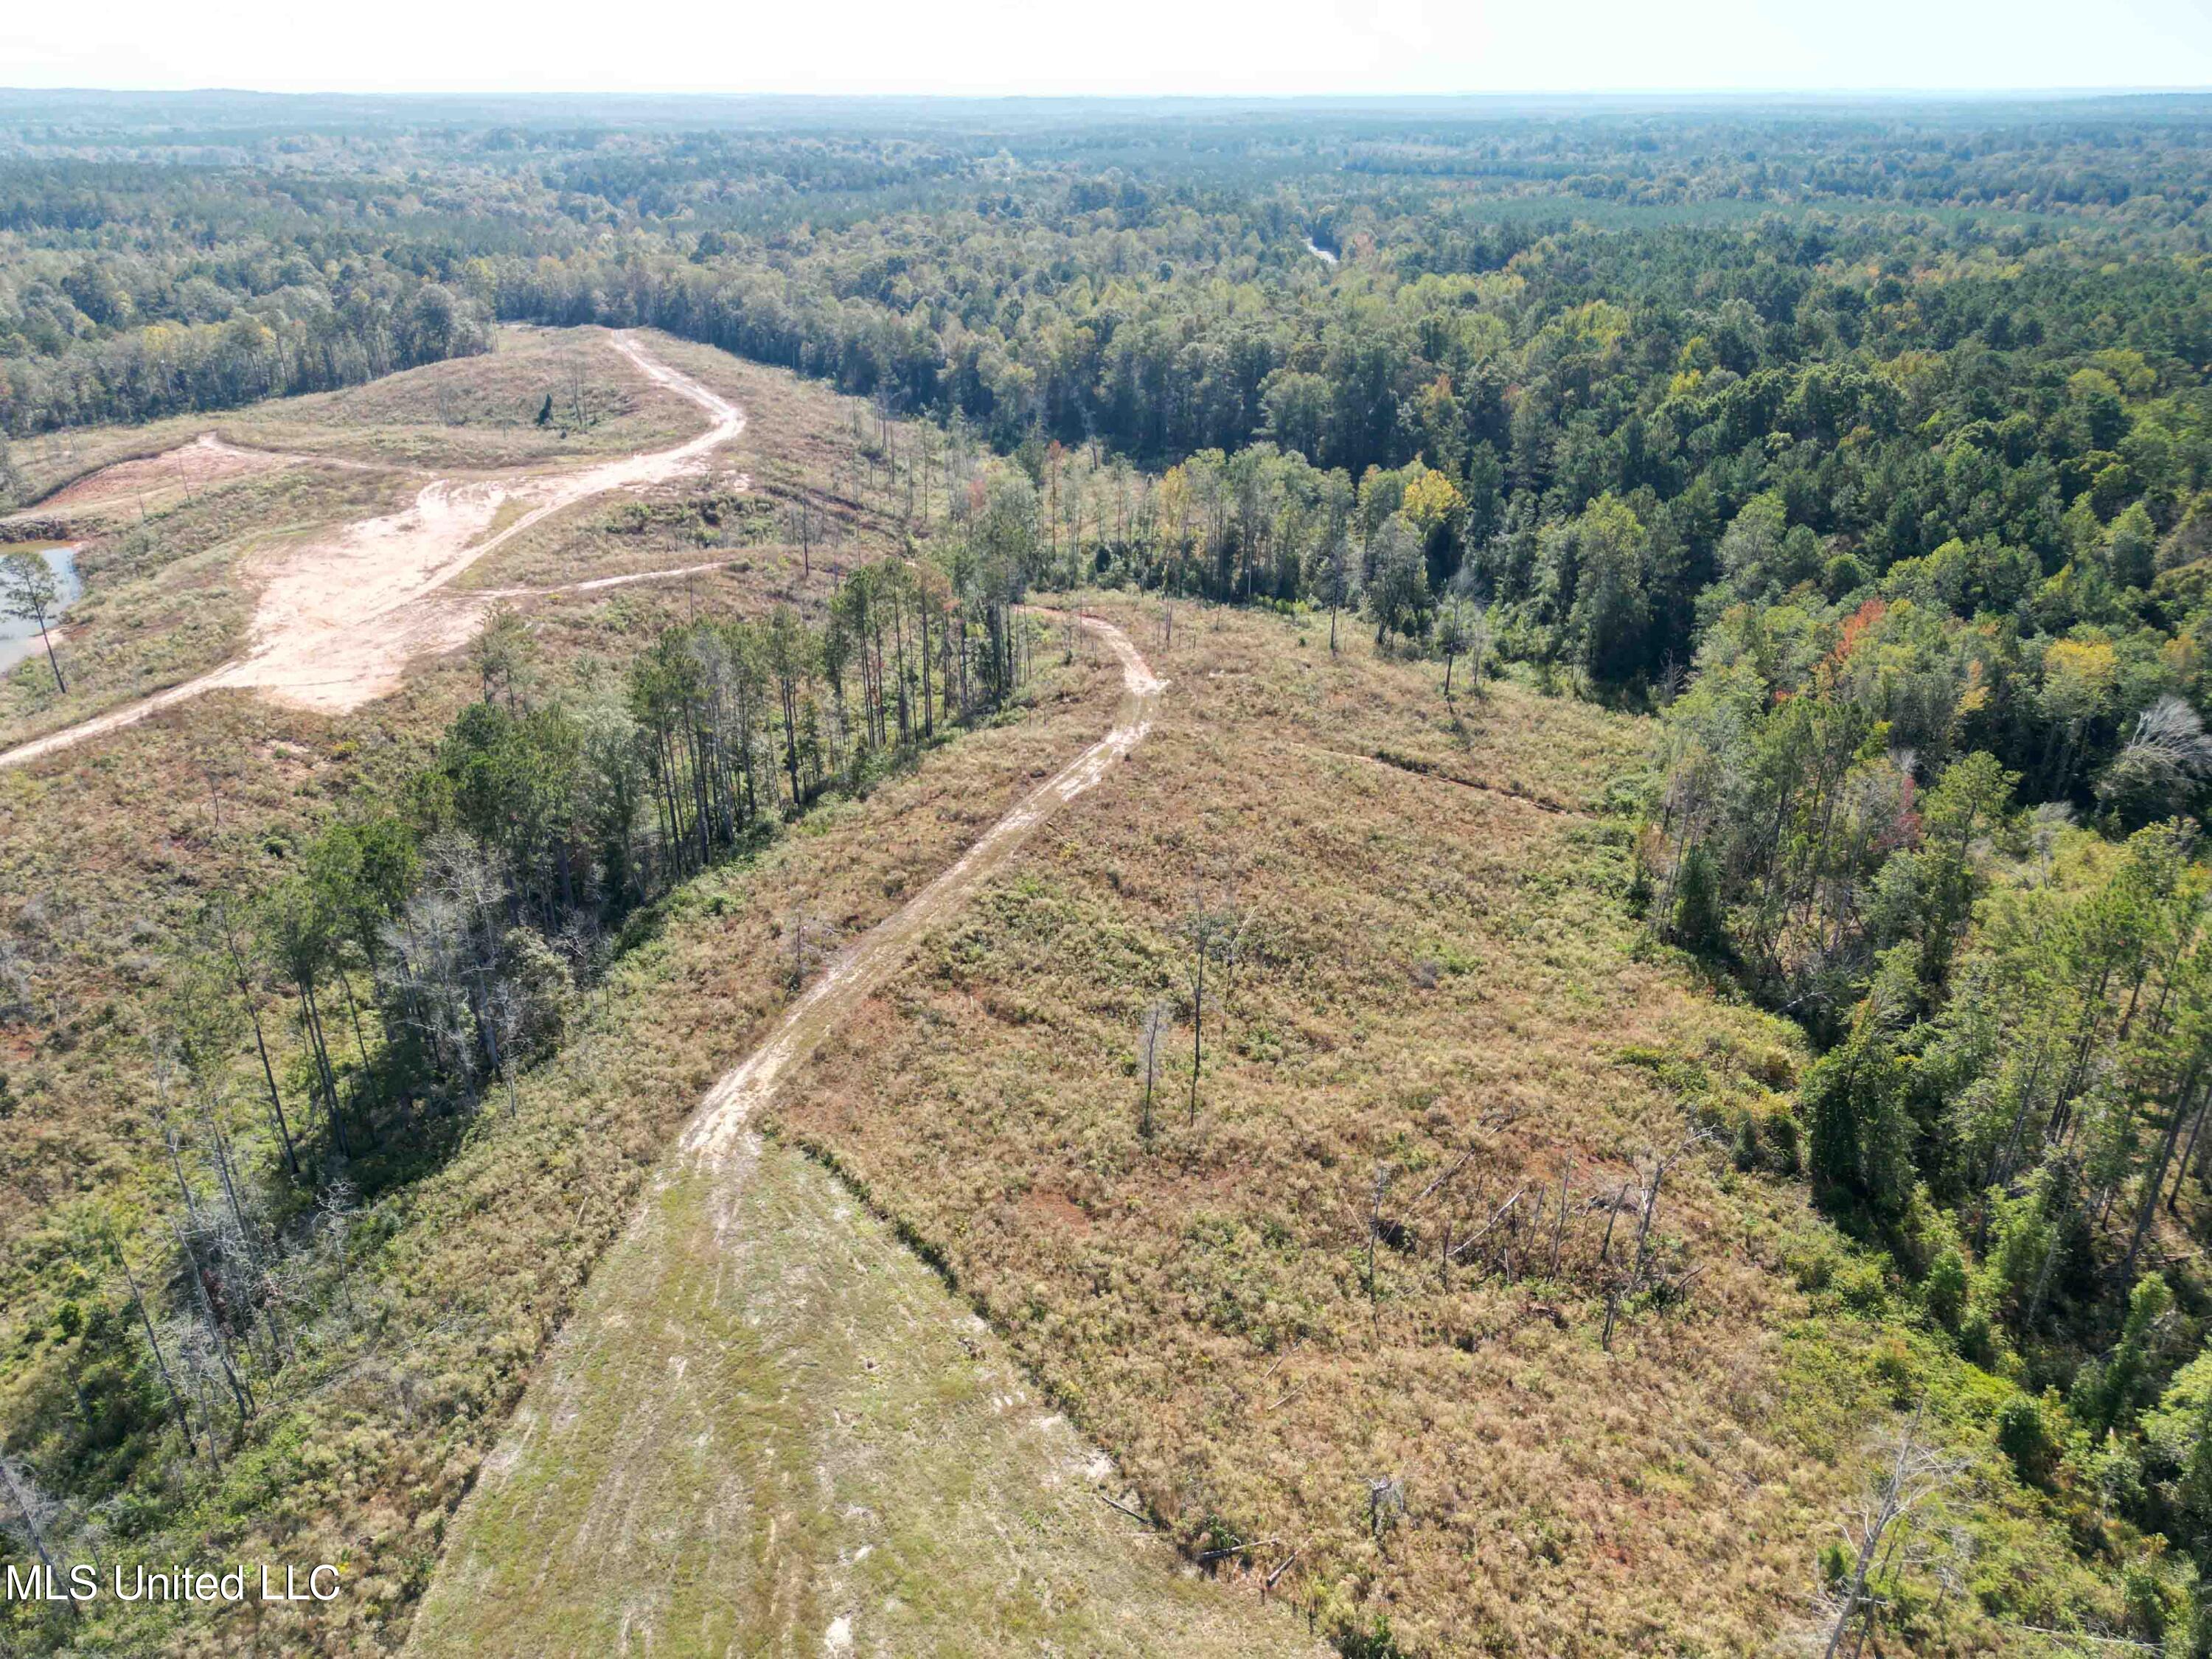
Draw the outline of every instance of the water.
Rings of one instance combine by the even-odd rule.
[[[1305,245],[1308,251],[1326,264],[1333,266],[1339,263],[1339,256],[1337,252],[1317,244],[1311,237],[1307,237]]]
[[[82,592],[76,568],[76,544],[33,543],[0,544],[0,555],[29,550],[42,555],[55,573],[59,588],[59,603],[64,607]],[[35,623],[0,614],[0,674],[9,671],[26,658],[34,654],[43,655],[44,649]],[[49,617],[50,627],[58,618]]]

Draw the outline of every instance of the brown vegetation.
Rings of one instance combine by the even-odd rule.
[[[1619,833],[1576,811],[1638,754],[1632,722],[1505,687],[1444,706],[1425,667],[1401,666],[1248,615],[1185,611],[1156,666],[1171,683],[1157,731],[1106,789],[1079,804],[793,1087],[773,1121],[826,1156],[933,1252],[1193,1548],[1274,1536],[1222,1565],[1256,1576],[1296,1550],[1298,1600],[1340,1637],[1386,1626],[1410,1651],[1753,1650],[1805,1605],[1810,1540],[1834,1501],[1836,1480],[1781,1397],[1790,1365],[1778,1334],[1806,1306],[1782,1259],[1808,1218],[1788,1188],[1721,1177],[1721,1159],[1696,1151],[1674,1164],[1642,1238],[1644,1189],[1692,1126],[1678,1097],[1623,1058],[1632,1049],[1698,1055],[1735,1098],[1786,1085],[1797,1058],[1785,1027],[1713,1005],[1674,965],[1644,958],[1625,902]],[[1166,1110],[1150,1144],[1139,1135],[1136,1049],[1146,1003],[1169,998],[1183,1036],[1166,1093],[1188,1083],[1189,1002],[1180,926],[1199,892],[1237,915],[1236,947],[1216,967],[1195,1121]],[[1394,1521],[1370,1507],[1370,1481],[1398,1482],[1405,1512]],[[1643,1284],[1607,1352],[1607,1299]],[[1141,638],[1159,631],[1145,609],[1109,608]]]

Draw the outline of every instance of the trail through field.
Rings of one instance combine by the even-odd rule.
[[[125,726],[213,690],[258,689],[295,704],[340,714],[392,691],[411,658],[454,648],[475,635],[498,594],[444,597],[440,592],[480,560],[551,515],[596,495],[648,488],[680,476],[744,428],[743,412],[706,386],[652,357],[630,336],[617,335],[612,344],[650,379],[697,404],[712,418],[705,430],[677,447],[554,474],[510,473],[434,479],[401,512],[356,524],[288,550],[265,577],[247,653],[192,680],[0,753],[0,767],[23,763]]]
[[[896,970],[921,934],[950,914],[981,882],[1000,868],[1044,818],[1102,781],[1113,763],[1125,757],[1148,733],[1163,685],[1123,631],[1109,623],[1085,617],[1080,623],[1105,640],[1121,661],[1125,694],[1116,721],[1108,733],[993,824],[960,859],[905,905],[832,960],[824,974],[794,1003],[761,1048],[718,1083],[684,1133],[682,1146],[690,1154],[711,1157],[726,1151],[741,1133],[752,1110],[770,1095],[785,1073],[814,1048],[824,1035]]]
[[[1315,1652],[1285,1616],[1200,1577],[1123,1510],[1111,1462],[1039,1401],[1004,1346],[896,1237],[819,1166],[747,1128],[753,1111],[1049,817],[1103,781],[1149,732],[1164,685],[1119,629],[1084,619],[1120,659],[1123,697],[1109,732],[1029,793],[915,897],[841,953],[699,1106],[630,1227],[601,1261],[454,1522],[409,1644],[417,1655],[849,1653],[1242,1655]]]
[[[635,584],[678,579],[731,568],[731,561],[726,559],[668,568],[621,574],[550,586],[474,589],[464,597],[469,601],[520,599],[568,594],[590,593]]]

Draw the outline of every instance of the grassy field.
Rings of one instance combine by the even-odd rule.
[[[1950,1405],[1927,1428],[1968,1459],[1970,1476],[1941,1523],[1972,1534],[1968,1583],[2033,1584],[2048,1618],[2081,1612],[2094,1590],[2064,1562],[2060,1514],[2018,1485],[1987,1437],[2005,1385],[1968,1376],[1808,1210],[1783,1163],[1782,1099],[1802,1057],[1790,1026],[1718,1000],[1683,963],[1649,951],[1627,908],[1623,831],[1601,809],[1643,756],[1635,723],[1503,684],[1446,706],[1431,667],[1380,660],[1361,642],[1332,662],[1317,629],[1246,614],[1179,610],[1170,648],[1153,609],[1104,599],[1172,683],[1158,730],[1105,786],[1066,811],[789,1085],[748,1179],[722,1188],[672,1162],[638,1226],[605,1261],[461,1522],[416,1638],[424,1653],[526,1650],[546,1621],[691,1647],[799,1648],[839,1618],[875,1652],[935,1651],[945,1638],[908,1577],[936,1543],[916,1514],[960,1534],[978,1461],[1022,1517],[1042,1501],[1018,1474],[1056,1462],[959,1423],[997,1342],[967,1352],[961,1308],[939,1296],[865,1317],[895,1267],[869,1227],[848,1247],[778,1144],[806,1149],[956,1286],[1055,1409],[1116,1460],[1113,1482],[1249,1598],[1286,1561],[1276,1595],[1347,1652],[1761,1653],[1819,1625],[1817,1553],[1858,1496],[1881,1433],[1939,1376]],[[1188,1121],[1187,951],[1176,933],[1194,889],[1249,919]],[[1601,1249],[1625,1262],[1638,1213],[1608,1206],[1674,1152],[1651,1235],[1652,1277],[1606,1346]],[[1151,1140],[1139,1133],[1137,1030],[1155,999],[1177,1020]],[[969,1651],[1016,1650],[1004,1600],[963,1590]],[[945,1393],[916,1419],[902,1364],[876,1379],[895,1346],[928,1352]],[[2006,1646],[1967,1597],[1956,1601],[1946,1652]],[[1405,1510],[1377,1526],[1372,1481],[1395,1481]],[[888,1419],[914,1429],[855,1468]],[[1135,1651],[1198,1651],[1135,1626]],[[1521,1223],[1480,1231],[1517,1191]],[[686,994],[668,984],[653,996],[663,1019]]]
[[[751,1144],[733,1155],[734,1168],[682,1167],[658,1179],[644,1214],[602,1261],[537,1386],[459,1514],[448,1557],[415,1626],[410,1652],[428,1656],[643,1650],[665,1655],[836,1650],[893,1655],[1289,1653],[1303,1645],[1287,1608],[1268,1613],[1185,1568],[1164,1540],[1098,1498],[1127,1498],[1098,1455],[1036,1394],[998,1340],[894,1235],[819,1168],[789,1149]],[[593,1408],[611,1394],[633,1402],[618,1418]]]
[[[240,445],[429,469],[461,471],[543,465],[666,447],[696,432],[702,422],[696,406],[654,383],[607,348],[604,329],[501,328],[489,356],[453,359],[346,389],[260,404],[210,422],[221,435]]]
[[[788,1091],[770,1130],[821,1155],[935,1259],[1189,1547],[1269,1537],[1274,1547],[1231,1561],[1247,1573],[1299,1555],[1285,1589],[1352,1651],[1388,1639],[1414,1653],[1753,1653],[1818,1623],[1816,1553],[1858,1492],[1869,1441],[1940,1365],[1783,1178],[1779,1114],[1802,1054],[1787,1024],[1727,1004],[1645,941],[1628,908],[1623,831],[1597,809],[1642,757],[1636,723],[1506,685],[1446,705],[1433,667],[1380,661],[1363,641],[1332,661],[1320,630],[1247,614],[1179,612],[1170,649],[1151,608],[1108,601],[1171,684],[1158,727],[1114,782],[1079,804]],[[2060,1559],[2056,1518],[2018,1487],[1971,1411],[1942,1430],[1972,1452],[1982,1575]],[[1205,1063],[1191,1112],[1188,918],[1194,903],[1242,915],[1241,960],[1216,966]],[[1605,1347],[1607,1245],[1624,1261],[1638,1215],[1614,1207],[1675,1152],[1653,1224],[1651,1281]],[[1139,1032],[1155,1001],[1174,1022],[1151,1139],[1141,1134]],[[1966,1602],[1957,1651],[2002,1639]],[[1374,1481],[1397,1482],[1403,1515],[1376,1516]],[[2083,1584],[2053,1570],[2052,1610]]]

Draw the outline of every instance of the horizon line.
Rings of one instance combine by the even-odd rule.
[[[1190,104],[1285,103],[1437,103],[1525,100],[1662,100],[1712,99],[1741,101],[1778,99],[1997,101],[2037,99],[2166,98],[2212,97],[2212,83],[2188,85],[2027,85],[1994,87],[1899,86],[1789,86],[1543,88],[1486,90],[1225,91],[1109,90],[1021,92],[998,90],[920,91],[907,89],[715,89],[658,88],[585,88],[558,87],[507,88],[459,87],[283,88],[245,86],[57,86],[0,85],[0,97],[228,97],[278,99],[481,99],[494,101],[554,99],[609,102],[644,98],[723,102],[753,100],[960,103],[1079,103],[1160,102]]]

